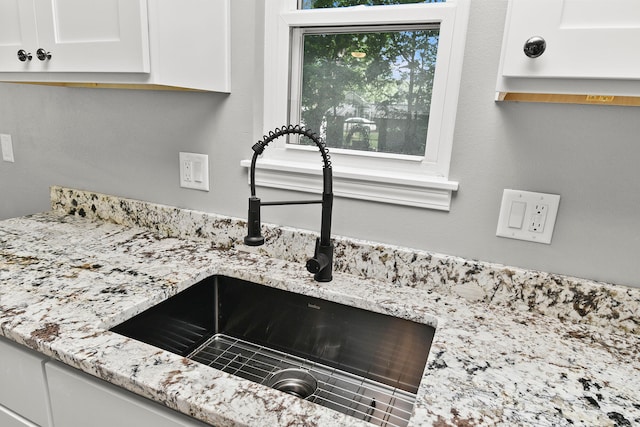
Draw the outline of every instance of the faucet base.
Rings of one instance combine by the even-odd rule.
[[[260,246],[264,244],[265,240],[263,236],[258,236],[254,237],[250,236],[245,236],[244,241],[245,244],[249,246]]]

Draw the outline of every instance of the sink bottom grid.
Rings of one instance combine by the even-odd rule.
[[[302,358],[294,356],[222,334],[216,334],[188,355],[188,358],[214,368],[263,385],[268,385],[269,380],[275,373],[287,369],[307,371],[317,382],[317,388],[306,400],[379,426],[388,427],[407,427],[415,400],[414,394]]]

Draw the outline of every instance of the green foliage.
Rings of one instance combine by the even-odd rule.
[[[424,3],[434,3],[445,2],[445,0],[302,0],[302,9],[325,8],[329,8],[344,7],[360,5],[392,5],[401,4]]]
[[[304,35],[304,49],[302,95],[302,119],[306,126],[312,129],[320,129],[323,121],[327,121],[327,143],[331,146],[343,146],[342,120],[349,116],[364,115],[363,110],[371,117],[390,119],[403,129],[388,132],[384,130],[383,139],[375,146],[376,150],[420,155],[424,152],[428,117],[437,51],[438,29],[414,29],[393,31],[309,34]],[[396,137],[403,133],[402,141],[387,145],[387,135]],[[355,3],[347,0],[340,1],[317,0],[316,3]],[[355,106],[363,107],[357,113],[341,111]]]

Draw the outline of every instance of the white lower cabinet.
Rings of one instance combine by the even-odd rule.
[[[5,427],[38,427],[37,425],[32,423],[19,415],[8,409],[0,405],[0,426]]]
[[[0,427],[204,427],[208,425],[199,421],[65,365],[51,360],[45,356],[0,337]]]
[[[148,427],[205,427],[205,424],[103,381],[95,378],[57,362],[47,362],[46,367],[46,373],[49,387],[54,427],[61,427]]]
[[[48,359],[43,356],[0,337],[0,426],[31,426],[38,425],[42,427],[50,427],[47,389],[44,374],[44,364]]]

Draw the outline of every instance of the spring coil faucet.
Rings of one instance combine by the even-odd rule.
[[[248,234],[244,239],[245,244],[252,246],[259,246],[264,244],[265,240],[261,233],[260,211],[262,206],[290,205],[299,204],[322,204],[321,226],[320,237],[316,240],[314,257],[307,261],[306,267],[309,272],[314,273],[314,280],[321,282],[328,282],[332,280],[333,246],[331,239],[331,225],[333,201],[332,180],[332,171],[330,157],[325,143],[311,131],[299,125],[287,125],[270,132],[252,147],[254,152],[250,169],[250,179],[251,195],[249,199],[248,219],[247,223],[248,229]],[[256,196],[255,185],[255,169],[258,156],[263,153],[268,144],[275,139],[288,134],[297,134],[311,139],[318,146],[323,162],[323,191],[321,200],[263,202]]]

